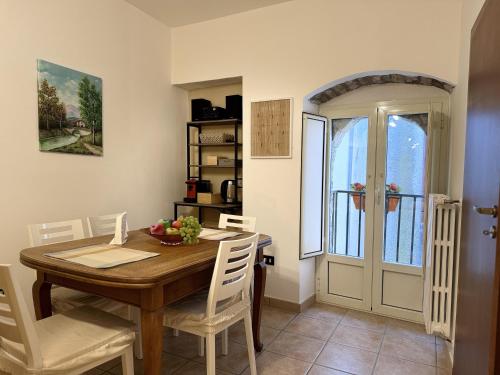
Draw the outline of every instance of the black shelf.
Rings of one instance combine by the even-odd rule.
[[[228,166],[210,165],[204,165],[194,164],[196,165],[191,165],[188,167],[195,168],[229,168],[234,169],[235,167],[236,166]],[[241,165],[240,165],[236,167],[238,168],[241,168]]]
[[[208,208],[216,209],[222,212],[233,212],[242,209],[242,202],[230,203],[219,203],[209,204],[192,202],[176,201],[174,204],[174,217],[177,217],[177,211],[179,206],[198,207],[199,209]],[[201,221],[201,216],[199,218]]]
[[[241,125],[243,120],[239,119],[220,119],[218,120],[207,120],[195,121],[187,122],[187,126],[191,126],[210,125]]]
[[[217,143],[213,144],[201,143],[193,143],[189,144],[189,146],[196,147],[228,147],[228,146],[232,147],[236,146],[240,147],[243,145],[240,143],[231,142],[228,142],[224,143]]]

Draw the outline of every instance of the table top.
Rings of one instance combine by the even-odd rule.
[[[29,248],[22,250],[20,256],[21,263],[33,269],[81,281],[91,281],[96,284],[111,286],[133,288],[145,288],[164,284],[182,277],[189,273],[205,269],[214,265],[220,241],[201,240],[197,245],[189,245],[167,246],[161,245],[159,240],[149,236],[143,228],[142,230],[129,231],[127,243],[123,247],[140,250],[161,253],[155,257],[106,269],[97,269],[49,257],[43,254],[78,248],[91,245],[107,243],[112,239],[112,235],[84,239]],[[260,234],[258,248],[269,246],[272,242],[271,236]],[[244,233],[236,238],[243,238],[249,233]]]

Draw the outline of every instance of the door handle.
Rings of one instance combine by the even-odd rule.
[[[483,230],[483,235],[488,236],[493,239],[495,239],[497,235],[497,230],[496,226],[491,226],[489,229]]]
[[[486,215],[490,216],[494,218],[497,217],[498,211],[498,209],[496,205],[492,207],[489,207],[485,208],[481,207],[473,206],[474,211],[479,214],[482,215]]]

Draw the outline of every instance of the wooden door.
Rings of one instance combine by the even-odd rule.
[[[463,217],[459,277],[456,337],[453,374],[491,374],[500,373],[500,347],[498,326],[500,273],[500,250],[498,240],[493,233],[498,225],[498,218],[491,209],[499,204],[500,166],[500,24],[500,0],[487,0],[477,20],[472,33],[469,81],[469,95],[464,184]]]

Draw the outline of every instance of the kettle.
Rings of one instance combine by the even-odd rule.
[[[235,201],[235,188],[236,188],[234,180],[224,180],[221,184],[221,196],[224,202],[227,203],[234,203]]]

